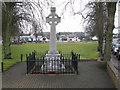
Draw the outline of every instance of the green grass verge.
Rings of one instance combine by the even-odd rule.
[[[49,43],[36,43],[38,44],[34,43],[26,43],[28,44],[16,45],[11,45],[12,58],[14,59],[3,59],[4,64],[4,68],[5,70],[9,67],[16,63],[16,62],[20,62],[20,55],[23,54],[23,61],[27,60],[26,59],[26,54],[28,54],[33,51],[36,50],[38,52],[44,53],[46,50],[49,50]],[[82,42],[78,43],[57,43],[57,50],[62,52],[65,53],[70,53],[71,51],[72,50],[73,50],[77,53],[81,55],[81,59],[96,59],[98,58],[98,54],[97,49],[98,43],[96,42]]]

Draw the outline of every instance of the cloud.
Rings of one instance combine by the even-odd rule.
[[[83,20],[81,15],[78,15],[74,16],[71,11],[71,7],[72,6],[68,5],[66,10],[64,14],[64,16],[62,16],[61,15],[61,14],[63,11],[64,6],[69,0],[54,0],[54,1],[56,5],[55,4],[56,8],[56,12],[60,17],[61,16],[61,18],[61,22],[56,26],[56,31],[59,32],[81,32],[82,31],[83,33],[84,29],[83,24],[81,24],[82,19]],[[87,4],[89,0],[86,0],[85,2],[81,0],[75,0],[74,6],[72,7],[74,7],[74,11],[76,12],[81,11],[83,10],[86,4],[86,2]],[[43,31],[50,31],[50,26],[46,25],[49,27],[45,30]],[[63,4],[64,2],[64,5]]]

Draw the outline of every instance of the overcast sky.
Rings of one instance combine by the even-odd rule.
[[[114,22],[115,26],[116,27],[120,27],[120,24],[117,22],[120,21],[120,3],[117,3],[116,7],[115,20],[115,24]]]
[[[51,0],[54,2],[54,6],[53,4],[52,7],[56,7],[56,14],[61,17],[61,21],[56,27],[56,32],[84,32],[85,30],[85,29],[82,22],[84,21],[84,20],[81,15],[76,15],[74,16],[71,10],[71,6],[69,4],[67,7],[67,9],[66,9],[64,14],[62,15],[63,10],[65,5],[65,3],[66,3],[70,0]],[[70,1],[75,1],[73,8],[74,6],[74,12],[82,12],[82,13],[84,16],[88,14],[86,13],[91,9],[85,8],[85,5],[90,1],[92,0],[90,0],[72,0]],[[120,15],[119,14],[118,16],[118,12],[120,13],[120,10],[118,10],[118,6],[120,6],[120,5],[117,4],[117,8],[115,16],[115,27],[119,27],[120,23],[119,25],[118,22],[119,20],[120,21],[119,19],[118,21],[118,17],[119,16],[120,19]],[[50,10],[50,6],[47,10],[45,7],[44,12],[44,17],[46,17],[51,13]],[[45,28],[46,26],[44,26],[43,32],[50,32],[50,25],[48,24],[47,23],[47,28]],[[28,33],[31,27],[30,24],[29,26],[27,22],[27,25],[24,26],[28,28],[24,29],[25,32],[25,29]],[[36,17],[39,17],[37,16],[38,14],[36,13]],[[37,20],[40,22],[42,21]],[[119,31],[114,31],[117,32]],[[39,12],[38,10],[37,12]]]
[[[61,4],[65,1],[67,2],[68,0],[54,0],[56,9],[56,13],[61,17],[61,21],[56,27],[56,31],[59,32],[84,32],[84,28],[82,22],[80,22],[84,20],[83,19],[81,15],[77,15],[75,16],[71,13],[71,9],[70,6],[68,6],[64,14],[64,16],[61,16],[61,14],[63,11],[63,6]],[[80,0],[75,0],[74,7],[75,12],[79,11],[83,11],[83,9],[84,9],[86,4],[87,4],[89,0],[84,0],[86,1]],[[43,31],[50,31],[50,27],[48,23],[47,26],[49,27],[45,30]],[[49,11],[50,11],[49,9],[47,14],[47,15],[51,13]]]
[[[77,15],[75,16],[70,13],[71,10],[70,7],[67,7],[67,9],[64,15],[64,17],[62,16],[61,15],[62,9],[64,7],[60,4],[65,1],[67,2],[67,0],[54,0],[55,4],[54,6],[56,7],[56,13],[60,16],[61,16],[61,21],[56,27],[56,31],[59,32],[84,32],[85,29],[82,22],[83,20],[82,16],[81,15]],[[75,12],[79,11],[83,11],[84,12],[89,10],[87,9],[84,10],[85,6],[89,1],[90,0],[88,0],[75,0],[74,8]],[[118,13],[120,13],[120,8],[118,8],[119,5],[120,7],[120,5],[117,4],[117,11],[116,9],[115,20],[115,24],[114,22],[115,26],[115,27],[119,27],[120,24],[118,24],[118,20],[119,22],[118,17]],[[43,31],[50,31],[50,27],[47,23],[48,28]],[[50,14],[50,10],[49,9],[46,15]],[[115,30],[114,32],[119,32]],[[120,19],[120,16],[119,17]]]
[[[115,28],[118,28],[119,26],[119,29],[115,29],[114,28],[113,33],[120,33],[120,3],[117,3],[116,7],[115,20],[114,24]]]

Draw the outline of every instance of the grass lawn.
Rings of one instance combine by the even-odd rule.
[[[70,53],[72,49],[73,50],[75,51],[75,52],[80,54],[81,55],[81,59],[97,59],[98,55],[97,48],[98,43],[96,42],[82,42],[78,43],[57,43],[57,50],[62,52],[65,53]],[[25,55],[35,50],[38,52],[44,53],[46,50],[49,50],[49,43],[36,43],[38,44],[34,43],[26,43],[28,44],[17,45],[13,45],[11,46],[12,56],[13,59],[3,59],[4,64],[4,68],[5,70],[9,67],[16,63],[16,62],[20,62],[20,55],[23,54],[23,59],[25,62],[26,58],[25,56],[27,56]]]

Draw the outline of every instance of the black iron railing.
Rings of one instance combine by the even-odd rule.
[[[46,53],[36,53],[35,51],[33,52],[27,56],[26,55],[27,61],[26,60],[27,66],[27,73],[38,73],[42,74],[53,73],[77,73],[78,75],[78,62],[80,59],[80,54],[77,54],[72,51],[70,54],[66,54],[60,53],[60,60],[57,56],[55,59],[55,57],[51,59],[52,58],[46,58]],[[54,64],[54,67],[53,67],[49,64]],[[49,67],[50,66],[52,67]],[[55,67],[56,66],[58,67]]]
[[[34,70],[35,66],[35,62],[36,62],[35,56],[35,52],[33,52],[30,54],[28,55],[30,56],[26,55],[26,56],[27,61],[26,59],[27,66],[27,73],[31,72],[33,68]]]

